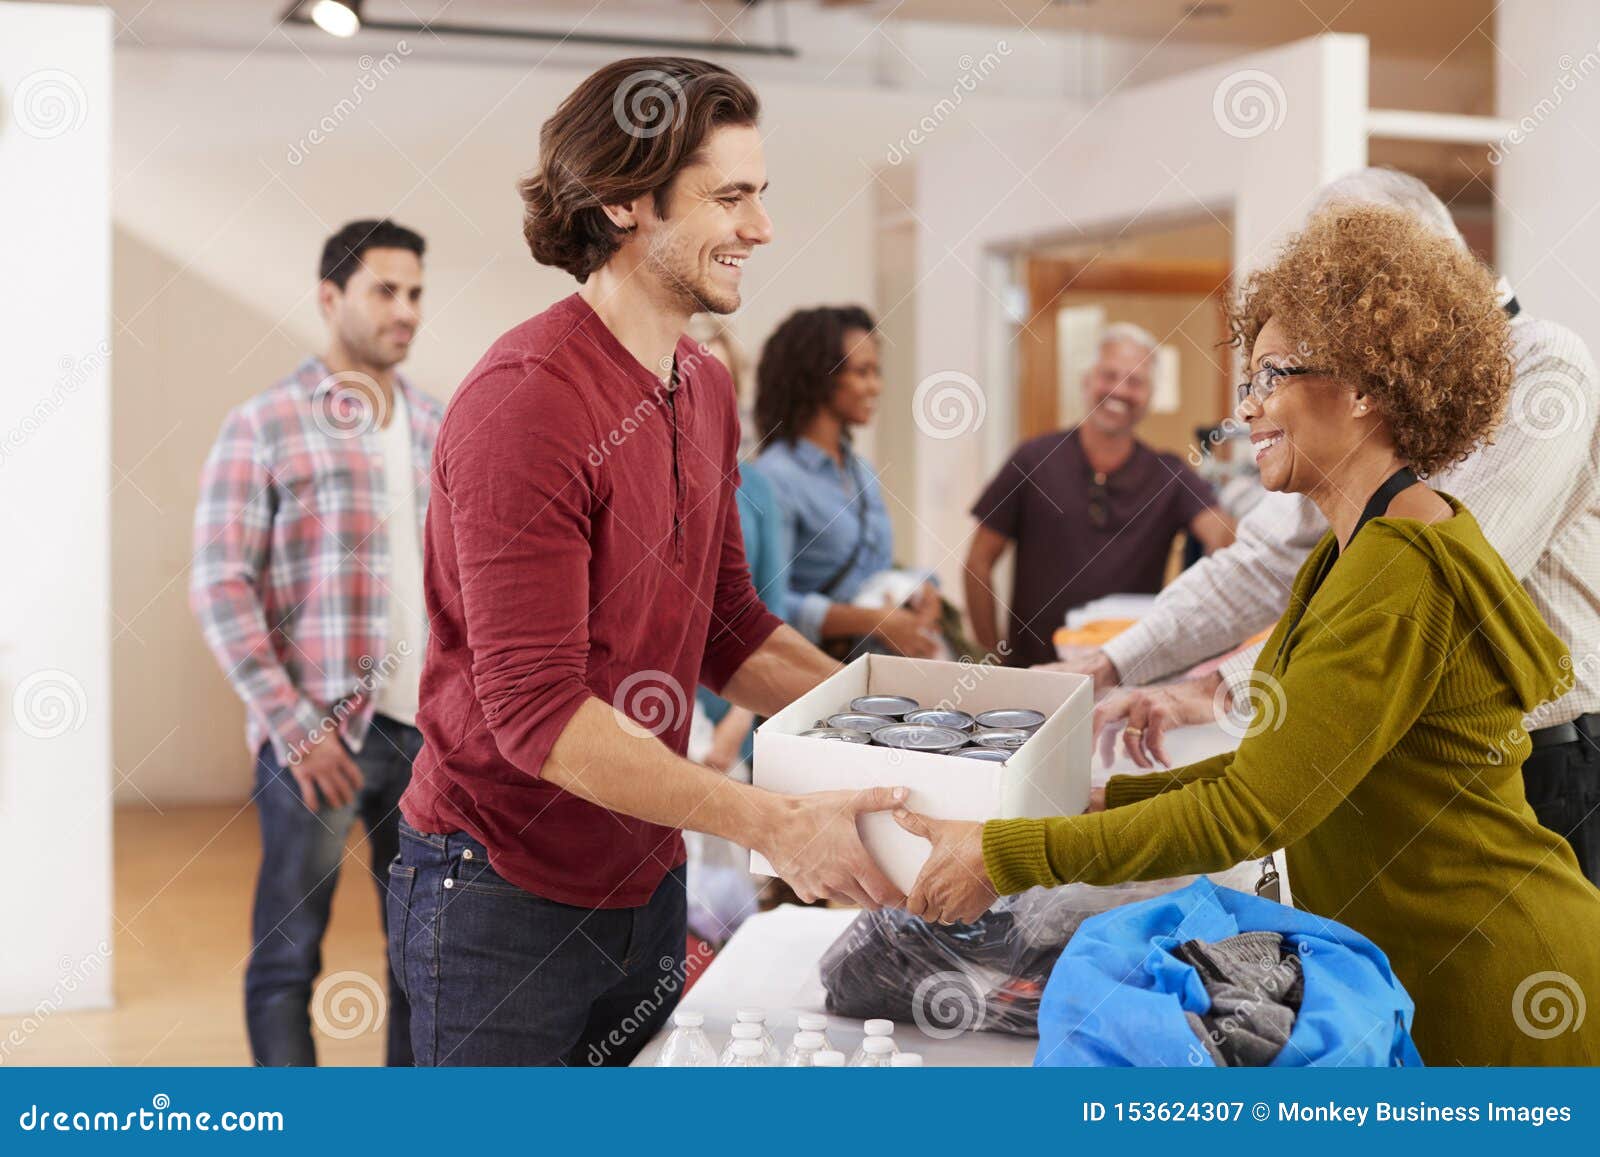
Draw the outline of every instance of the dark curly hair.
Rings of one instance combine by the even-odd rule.
[[[1398,455],[1425,476],[1462,460],[1491,437],[1504,412],[1513,379],[1509,320],[1497,303],[1496,277],[1457,242],[1432,231],[1411,214],[1387,206],[1334,206],[1315,214],[1270,266],[1251,274],[1228,314],[1232,340],[1248,355],[1263,327],[1274,317],[1296,347],[1295,359],[1355,386],[1370,396],[1393,437]]]
[[[604,206],[623,204],[651,193],[658,213],[663,213],[671,182],[681,169],[693,162],[713,130],[724,125],[756,125],[760,102],[747,83],[721,65],[686,57],[639,57],[617,61],[588,76],[541,127],[538,169],[517,184],[524,206],[523,235],[536,261],[568,271],[581,283],[615,253],[625,232],[605,217]]]
[[[795,311],[779,324],[763,346],[758,365],[754,419],[761,443],[778,438],[793,445],[813,416],[827,404],[847,356],[844,336],[853,329],[873,333],[876,324],[868,311],[857,305],[817,307]]]

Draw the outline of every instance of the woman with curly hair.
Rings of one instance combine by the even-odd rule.
[[[1416,1004],[1414,1040],[1429,1064],[1600,1064],[1600,1019],[1555,1036],[1529,1031],[1525,981],[1538,972],[1559,972],[1582,992],[1600,993],[1600,892],[1582,876],[1570,846],[1536,821],[1518,770],[1530,747],[1523,716],[1563,692],[1570,658],[1465,507],[1420,479],[1466,455],[1490,436],[1503,410],[1510,383],[1508,328],[1489,273],[1461,249],[1398,210],[1360,206],[1318,214],[1270,267],[1250,278],[1232,316],[1232,331],[1251,359],[1236,414],[1248,425],[1265,487],[1308,495],[1326,515],[1331,529],[1308,559],[1252,677],[1260,702],[1238,749],[1171,772],[1113,777],[1082,816],[957,824],[899,812],[901,825],[932,840],[933,851],[907,904],[910,911],[944,921],[973,918],[1000,894],[1077,881],[1100,884],[1214,871],[1285,847],[1297,906],[1353,927],[1382,948]]]
[[[873,468],[852,450],[851,431],[872,421],[882,389],[878,344],[871,315],[859,306],[825,307],[797,310],[780,324],[764,345],[757,370],[756,425],[764,450],[757,462],[775,487],[789,550],[787,592],[773,607],[805,637],[841,657],[872,648],[922,658],[936,652],[941,607],[938,592],[924,581],[904,606],[862,607],[851,603],[871,578],[893,568],[892,532],[888,513]]]

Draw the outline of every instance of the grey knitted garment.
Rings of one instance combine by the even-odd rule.
[[[1187,1011],[1184,1016],[1217,1066],[1267,1066],[1289,1040],[1303,996],[1303,973],[1297,952],[1274,932],[1249,932],[1212,943],[1192,939],[1174,949],[1174,956],[1195,968],[1211,999],[1211,1007],[1203,1016]]]

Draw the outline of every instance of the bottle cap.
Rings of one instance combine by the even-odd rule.
[[[826,1049],[817,1052],[813,1059],[813,1067],[845,1067],[846,1058],[842,1052]]]
[[[679,1010],[673,1013],[673,1022],[678,1027],[701,1027],[704,1023],[704,1015],[698,1012]]]
[[[864,1051],[869,1054],[883,1054],[892,1052],[895,1048],[894,1042],[887,1037],[881,1036],[873,1036],[865,1039],[862,1046]]]
[[[734,1041],[732,1047],[735,1056],[743,1058],[753,1058],[762,1056],[764,1050],[761,1042],[757,1040],[740,1039]]]
[[[796,1021],[798,1028],[803,1031],[825,1032],[829,1020],[825,1014],[815,1013],[799,1013]]]
[[[903,1052],[894,1055],[891,1059],[891,1067],[923,1067],[923,1059],[920,1053]]]
[[[749,1040],[760,1041],[764,1031],[763,1026],[759,1024],[743,1023],[737,1023],[731,1027],[731,1037],[735,1040]]]
[[[887,1019],[870,1019],[864,1022],[864,1032],[869,1037],[893,1035],[894,1023]]]
[[[822,1050],[825,1044],[825,1039],[821,1033],[812,1031],[801,1031],[795,1035],[793,1043],[795,1048],[800,1051],[813,1050]]]
[[[764,1024],[766,1017],[765,1011],[759,1008],[749,1007],[736,1010],[736,1021],[742,1023]]]

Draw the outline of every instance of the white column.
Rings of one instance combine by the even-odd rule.
[[[1505,0],[1496,12],[1497,114],[1513,123],[1503,139],[1491,146],[1490,157],[1496,167],[1498,265],[1516,288],[1521,304],[1532,314],[1557,321],[1575,330],[1593,349],[1600,348],[1600,291],[1596,287],[1600,262],[1600,6],[1568,0]]]
[[[0,684],[0,1012],[36,1015],[111,1003],[111,888],[109,352],[111,15],[107,9],[3,3],[0,15],[0,394]]]

